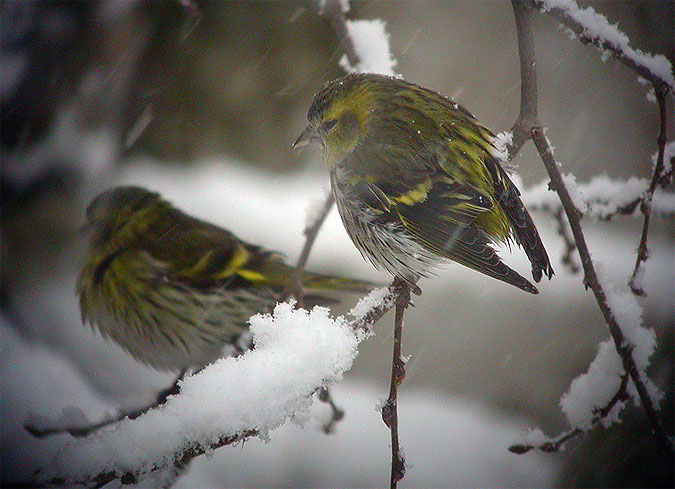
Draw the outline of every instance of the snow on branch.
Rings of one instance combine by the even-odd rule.
[[[507,144],[510,157],[514,156],[528,139],[533,141],[551,180],[549,188],[555,191],[568,220],[584,273],[584,285],[592,290],[613,340],[614,349],[609,348],[609,343],[601,348],[599,356],[585,375],[575,380],[565,398],[564,405],[573,428],[572,432],[558,438],[554,444],[544,440],[539,446],[558,446],[575,433],[587,429],[598,418],[610,420],[626,388],[622,375],[631,380],[635,398],[639,398],[660,449],[663,453],[672,457],[673,444],[666,434],[658,414],[658,395],[645,373],[655,342],[653,334],[641,326],[641,309],[635,298],[628,293],[619,292],[611,283],[601,278],[586,242],[580,220],[584,211],[588,212],[587,201],[572,175],[563,176],[553,153],[553,147],[546,136],[538,114],[537,76],[532,21],[532,2],[528,0],[512,0],[517,30],[521,77],[521,96],[520,113],[513,127],[513,141]],[[649,72],[649,79],[653,81],[660,108],[661,131],[657,139],[659,150],[653,177],[647,188],[640,184],[642,205],[645,221],[642,241],[646,243],[648,224],[654,190],[661,181],[664,165],[666,124],[665,93],[669,88],[653,73],[632,58],[627,62],[627,55],[614,45],[613,54],[640,73]],[[591,33],[610,32],[593,11],[586,10],[587,17],[578,15],[579,9],[572,0],[547,0],[533,2],[544,10],[564,8],[567,15],[576,15],[577,19],[584,18],[589,28],[591,18],[598,28]],[[602,389],[602,400],[589,394],[590,387],[609,379],[610,389]],[[517,445],[511,448],[516,453],[523,453],[531,449],[531,445]],[[584,26],[575,19],[572,29],[584,30]],[[611,45],[605,38],[601,37],[601,45]],[[531,438],[541,438],[539,431]],[[598,192],[597,186],[587,190]],[[598,407],[607,401],[604,408]]]
[[[391,288],[377,289],[360,301],[350,313],[354,318],[349,322],[343,315],[332,319],[327,308],[316,307],[311,311],[296,309],[292,303],[279,303],[271,314],[253,316],[250,321],[255,347],[239,357],[222,359],[182,381],[180,395],[169,396],[166,403],[134,420],[126,419],[85,439],[70,439],[49,465],[40,468],[36,481],[63,484],[95,484],[120,478],[127,481],[137,481],[151,473],[182,465],[189,459],[251,436],[268,437],[270,432],[290,419],[301,424],[307,419],[313,393],[318,389],[342,378],[343,373],[350,369],[357,354],[357,345],[370,334],[370,325],[394,305],[395,290]]]
[[[574,0],[534,0],[534,4],[543,12],[551,15],[567,27],[585,43],[592,43],[602,51],[604,55],[609,52],[622,62],[655,84],[665,86],[666,90],[675,91],[675,80],[671,63],[663,54],[653,55],[631,47],[630,40],[626,34],[619,30],[617,26],[610,24],[605,16],[596,12],[592,7],[580,8]]]
[[[348,72],[362,72],[377,73],[387,75],[395,75],[394,68],[396,64],[396,60],[391,52],[389,41],[389,35],[386,31],[386,24],[382,19],[364,20],[349,20],[344,16],[349,9],[348,1],[330,0],[323,0],[320,4],[320,11],[322,15],[330,19],[332,26],[339,38],[345,52],[339,62],[340,66]]]
[[[574,203],[578,210],[586,216],[607,220],[618,215],[633,215],[648,190],[650,182],[644,178],[631,177],[627,180],[619,180],[606,175],[599,175],[584,183],[576,183]],[[561,203],[556,194],[550,192],[547,180],[523,190],[522,195],[523,200],[529,210],[544,210],[554,213],[561,209]],[[664,215],[675,215],[675,194],[667,192],[660,192],[654,195],[651,209],[653,214]],[[563,175],[569,184],[573,180],[572,175]]]

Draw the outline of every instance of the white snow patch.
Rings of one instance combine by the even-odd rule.
[[[348,72],[377,73],[391,76],[395,75],[394,68],[397,62],[391,53],[389,42],[389,35],[386,31],[386,22],[380,19],[371,20],[348,20],[346,24],[348,32],[359,60],[357,66],[351,66],[345,54],[340,60],[339,65]]]

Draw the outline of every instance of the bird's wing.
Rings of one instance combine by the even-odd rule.
[[[536,293],[536,289],[523,277],[503,263],[492,246],[488,237],[475,222],[480,215],[491,210],[494,204],[489,197],[470,185],[460,183],[443,173],[420,178],[413,184],[407,179],[407,185],[403,186],[399,181],[394,183],[390,180],[372,181],[363,179],[353,186],[352,190],[363,203],[380,214],[382,219],[402,226],[422,245],[433,252],[487,275],[517,286],[524,290]]]
[[[167,226],[160,222],[153,228],[144,233],[136,246],[147,252],[155,259],[166,264],[166,274],[168,279],[182,282],[196,288],[205,288],[220,287],[233,288],[248,285],[278,286],[284,283],[282,275],[287,276],[287,267],[283,262],[280,255],[242,241],[228,231],[214,225],[188,216],[177,210],[172,209],[175,214],[174,219],[166,219]]]

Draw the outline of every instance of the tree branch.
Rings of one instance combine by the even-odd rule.
[[[673,447],[661,425],[660,420],[632,355],[632,348],[625,338],[608,304],[606,295],[598,279],[585,239],[580,222],[580,214],[574,205],[553,155],[552,147],[544,135],[544,131],[538,118],[536,103],[521,101],[521,111],[514,127],[514,142],[516,138],[515,129],[521,131],[529,126],[530,136],[521,135],[524,139],[520,146],[514,145],[518,149],[531,136],[551,180],[551,185],[558,195],[567,216],[576,245],[584,272],[584,285],[592,290],[611,334],[625,370],[635,386],[651,427],[657,438],[657,442],[664,453],[672,453]],[[532,5],[526,0],[512,0],[518,34],[518,46],[522,80],[521,97],[537,97],[533,31],[531,23]]]
[[[404,280],[395,279],[392,285],[397,291],[394,335],[393,354],[389,396],[382,407],[381,414],[384,422],[390,430],[391,436],[392,457],[390,483],[390,488],[395,489],[398,482],[405,476],[405,461],[399,446],[397,400],[398,388],[405,378],[405,363],[401,353],[402,334],[404,313],[410,302],[410,285]]]
[[[643,227],[634,270],[629,283],[630,288],[636,295],[645,296],[646,294],[642,286],[641,274],[640,269],[646,261],[649,255],[649,251],[647,243],[653,196],[656,189],[663,176],[665,148],[667,127],[666,96],[666,92],[659,86],[655,84],[654,87],[659,107],[660,123],[660,131],[657,138],[658,152],[657,158],[649,188],[642,198],[640,207],[644,217]]]
[[[373,304],[349,322],[350,329],[360,332],[370,332],[374,323],[378,320],[396,304],[401,291],[400,286],[394,281],[383,293],[377,302]],[[259,434],[256,429],[249,429],[233,435],[223,434],[215,443],[205,444],[197,442],[191,442],[183,447],[180,452],[175,452],[173,466],[181,467],[193,459],[213,450],[242,441]],[[147,471],[140,468],[134,471],[104,471],[89,477],[75,480],[67,480],[61,477],[55,477],[45,482],[45,484],[61,485],[76,485],[90,487],[100,487],[118,478],[123,485],[135,483],[140,480]],[[168,466],[152,466],[149,472],[155,472],[163,470]],[[40,483],[25,483],[29,486],[36,486]],[[39,478],[39,471],[35,476]]]
[[[531,0],[531,5],[541,10],[555,19],[573,32],[583,44],[591,43],[604,52],[610,52],[617,60],[637,73],[644,78],[652,82],[657,89],[657,93],[661,90],[664,94],[675,89],[672,80],[666,79],[660,74],[655,72],[643,62],[636,59],[636,56],[630,56],[628,51],[634,51],[628,46],[621,46],[614,40],[606,39],[589,30],[588,26],[584,25],[572,16],[573,11],[564,9],[559,7],[551,7],[541,0]],[[616,37],[623,37],[627,38],[624,33],[620,32],[616,27],[612,26],[616,33]]]
[[[548,453],[552,452],[556,452],[569,440],[587,431],[580,428],[575,428],[569,431],[538,445],[530,444],[516,444],[509,447],[508,450],[516,454],[523,454],[535,449]],[[629,396],[627,390],[629,376],[624,373],[620,386],[617,392],[608,403],[607,405],[602,408],[597,409],[591,423],[591,428],[597,425],[603,419],[607,417],[618,402],[624,402],[628,400]]]

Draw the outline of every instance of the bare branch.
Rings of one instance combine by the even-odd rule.
[[[397,291],[393,352],[392,368],[389,395],[381,410],[382,419],[390,430],[391,436],[392,458],[391,467],[390,488],[395,489],[398,482],[405,476],[405,461],[399,446],[397,400],[398,388],[405,378],[405,363],[402,357],[401,347],[404,312],[410,303],[410,297],[411,289],[409,283],[403,280],[395,279],[392,285]]]
[[[606,295],[598,279],[581,226],[578,212],[572,201],[553,156],[552,149],[541,127],[535,127],[532,131],[533,140],[551,179],[554,190],[558,193],[566,213],[577,247],[584,272],[584,285],[593,291],[598,305],[602,313],[621,359],[624,368],[629,375],[634,384],[652,429],[657,437],[657,441],[665,453],[672,453],[673,447],[661,425],[660,420],[644,382],[632,355],[632,347],[626,340],[607,301]]]
[[[641,202],[641,211],[644,216],[643,227],[634,270],[629,283],[630,288],[636,295],[645,296],[646,294],[642,286],[641,280],[638,280],[640,273],[640,269],[649,256],[649,251],[647,243],[653,195],[663,175],[667,126],[666,97],[666,92],[655,84],[654,87],[659,107],[660,121],[660,131],[657,138],[658,152],[657,159],[650,185]]]
[[[331,209],[334,202],[334,198],[330,190],[325,197],[325,199],[319,211],[307,225],[304,231],[305,238],[305,242],[293,274],[288,284],[282,292],[279,300],[282,302],[286,300],[291,296],[295,297],[297,307],[303,307],[304,299],[304,291],[302,283],[302,276],[312,248],[320,230]]]

